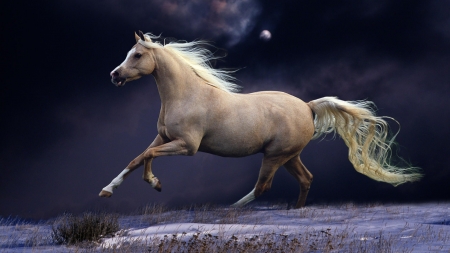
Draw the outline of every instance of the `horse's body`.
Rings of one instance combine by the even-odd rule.
[[[389,151],[389,144],[386,140],[385,122],[380,118],[373,115],[367,102],[351,103],[328,97],[306,103],[299,99],[283,92],[268,91],[245,94],[232,93],[235,85],[227,81],[228,76],[226,72],[209,68],[205,63],[210,59],[207,51],[195,47],[196,43],[177,43],[175,49],[151,41],[149,35],[136,36],[137,43],[128,54],[126,60],[111,73],[113,83],[122,87],[126,82],[137,79],[144,75],[152,74],[155,78],[161,100],[161,109],[157,127],[158,135],[148,148],[131,162],[123,172],[101,191],[100,196],[110,197],[114,188],[118,187],[129,173],[144,163],[144,179],[160,192],[161,185],[158,179],[152,174],[151,162],[154,157],[169,155],[193,155],[199,151],[227,157],[240,157],[258,153],[264,153],[263,160],[258,180],[253,191],[235,204],[239,206],[244,205],[270,188],[274,174],[279,167],[284,166],[300,183],[301,192],[296,207],[304,206],[313,176],[300,161],[299,154],[312,138],[331,131],[338,131],[350,149],[349,157],[356,170],[376,180],[388,182],[396,185],[404,182],[417,180],[421,175],[414,173],[404,174],[405,170],[388,165],[386,154],[380,156],[380,151]],[[314,111],[317,115],[314,122],[313,115]]]
[[[261,92],[246,94],[225,93],[212,87],[207,87],[212,90],[211,95],[216,98],[206,103],[203,98],[204,110],[198,116],[200,122],[205,123],[196,129],[203,129],[200,134],[202,136],[199,151],[210,153],[217,155],[237,157],[250,155],[261,152],[271,156],[278,156],[283,147],[291,147],[293,152],[299,152],[310,140],[314,132],[312,113],[307,104],[301,100],[288,94],[280,92]],[[215,97],[214,92],[219,92]]]

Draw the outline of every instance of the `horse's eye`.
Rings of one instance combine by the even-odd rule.
[[[138,53],[137,53],[133,56],[138,59],[141,58],[142,54]]]

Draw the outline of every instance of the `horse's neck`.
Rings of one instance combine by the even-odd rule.
[[[155,78],[163,107],[164,106],[173,102],[188,98],[193,94],[197,94],[201,92],[202,86],[202,81],[189,66],[178,57],[164,49],[156,49],[155,55],[157,63],[157,67],[153,74]]]

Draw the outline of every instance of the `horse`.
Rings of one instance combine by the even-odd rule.
[[[231,71],[216,69],[211,66],[210,60],[215,59],[214,53],[204,47],[206,41],[173,41],[167,44],[158,41],[159,36],[139,31],[135,36],[136,43],[128,53],[125,60],[110,73],[112,83],[120,87],[143,76],[152,74],[155,79],[161,102],[160,112],[157,124],[157,135],[148,148],[129,163],[127,167],[100,192],[100,197],[111,197],[114,191],[131,172],[144,165],[143,179],[155,189],[161,192],[161,182],[152,172],[152,159],[162,156],[183,155],[192,156],[198,152],[204,152],[224,157],[243,157],[258,153],[263,153],[262,163],[257,181],[252,191],[235,203],[233,207],[242,207],[270,189],[275,172],[282,166],[297,180],[300,186],[300,192],[295,208],[304,207],[313,177],[301,160],[300,154],[305,146],[312,140],[333,132],[339,134],[349,149],[348,157],[356,171],[378,181],[389,183],[396,186],[406,182],[418,181],[422,175],[413,167],[401,168],[390,164],[391,146],[395,137],[388,138],[388,125],[384,117],[375,116],[374,105],[371,101],[344,101],[334,97],[325,97],[307,102],[286,93],[277,91],[263,91],[246,94],[238,93],[239,86],[234,83]]]

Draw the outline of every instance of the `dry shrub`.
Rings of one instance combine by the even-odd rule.
[[[118,215],[114,214],[88,212],[83,214],[80,216],[76,216],[69,214],[65,214],[59,217],[52,226],[52,231],[51,236],[54,243],[68,245],[79,244],[83,242],[96,242],[105,237],[114,236],[114,233],[119,230]]]

